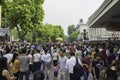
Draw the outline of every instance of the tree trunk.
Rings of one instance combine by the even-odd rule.
[[[32,38],[33,36],[32,40],[33,38],[32,42],[36,42],[36,34],[37,33],[33,32],[33,35]]]
[[[18,25],[19,27],[18,23],[16,27],[17,28],[19,40],[21,37],[20,31]]]
[[[23,42],[24,42],[24,38],[27,33],[27,31],[24,31],[26,32],[22,35],[21,36],[20,40]]]
[[[24,42],[24,38],[27,33],[27,31],[26,31],[22,34],[19,28],[19,25],[17,23],[17,29],[19,38],[21,42]]]

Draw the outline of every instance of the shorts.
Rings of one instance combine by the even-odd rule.
[[[51,66],[51,62],[45,62],[45,67],[46,65],[49,69]]]

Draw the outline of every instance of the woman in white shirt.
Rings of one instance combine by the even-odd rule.
[[[40,70],[41,66],[40,60],[41,58],[40,50],[34,50],[33,59],[34,72],[38,70]]]
[[[57,66],[58,62],[58,54],[56,49],[53,53],[52,58],[53,56],[53,65],[56,66]]]
[[[44,53],[46,54],[43,56],[45,64],[45,67],[46,79],[49,79],[49,75],[51,64],[51,59],[50,50],[48,50]]]

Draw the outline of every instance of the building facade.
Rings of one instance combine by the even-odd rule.
[[[85,24],[81,18],[79,21],[79,22],[76,27],[77,30],[81,32],[80,33],[78,36],[77,40],[84,40],[85,37],[88,37],[88,28],[86,22]]]
[[[112,31],[108,31],[104,28],[89,28],[88,35],[89,36],[89,40],[92,40],[90,41],[95,40],[107,40],[109,38],[119,37],[118,38],[120,37],[120,32]]]
[[[87,37],[85,38],[90,40],[88,41],[92,41],[103,40],[107,40],[108,38],[117,37],[119,38],[120,36],[120,32],[119,31],[115,32],[117,31],[109,31],[104,28],[89,28],[87,24],[85,23],[80,19],[80,20],[76,27],[78,31],[79,29],[80,33],[78,36],[78,39],[76,40],[84,40],[86,39],[83,37]],[[85,30],[85,31],[84,32],[84,30]]]

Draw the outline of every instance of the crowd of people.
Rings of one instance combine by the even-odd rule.
[[[108,41],[104,42],[92,42],[86,43],[82,42],[70,43],[63,42],[57,43],[32,43],[32,44],[16,42],[0,43],[0,80],[24,80],[23,78],[25,75],[25,80],[31,80],[30,77],[30,74],[33,74],[33,80],[120,80],[120,43],[117,41]],[[81,72],[82,74],[83,75],[78,78],[74,73],[74,67],[76,64],[76,63],[80,64],[82,66],[83,72]],[[51,79],[50,76],[51,73],[50,70],[53,70],[54,74],[54,79],[53,78]]]

